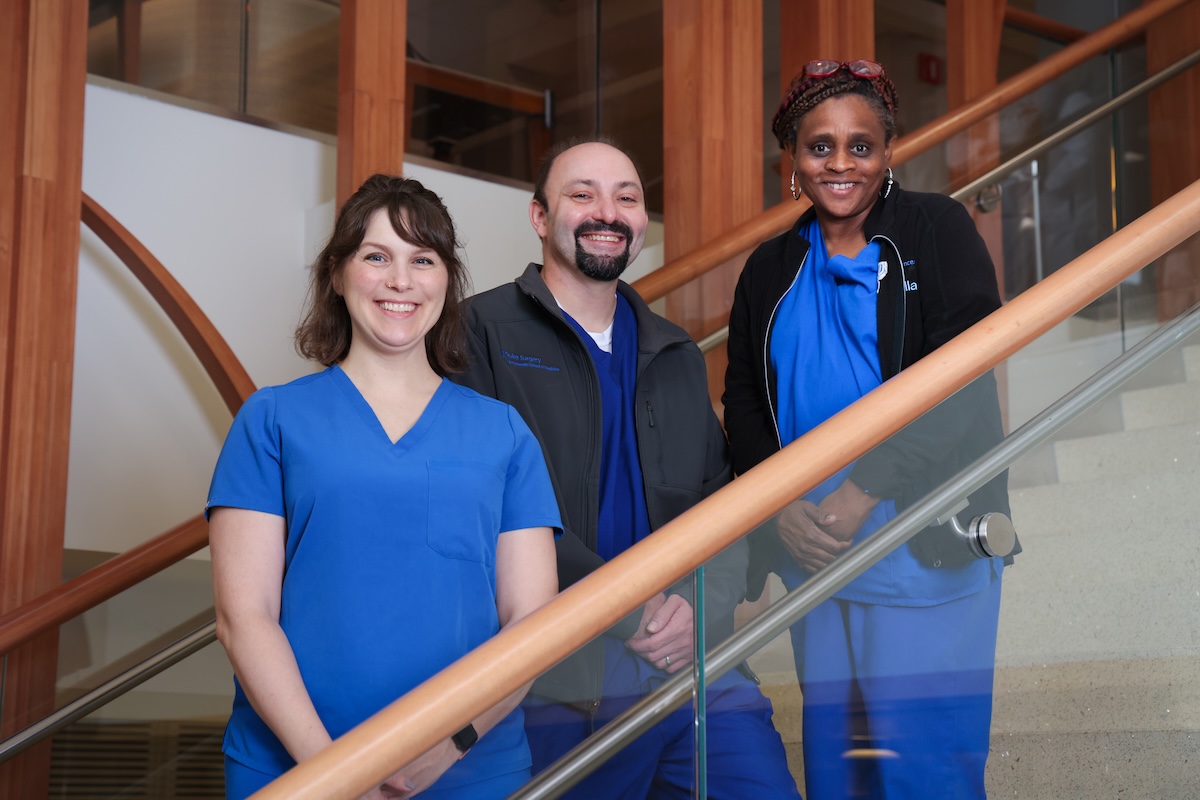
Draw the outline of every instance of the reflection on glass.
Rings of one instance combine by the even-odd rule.
[[[57,707],[64,705],[135,666],[213,619],[210,565],[207,560],[187,559],[166,569],[60,626]],[[173,686],[170,690],[199,704],[210,713],[226,713],[232,694],[231,674],[220,650],[209,647],[170,672],[176,685],[162,676],[154,679],[157,686]],[[68,574],[74,574],[94,565],[90,553],[71,551],[67,553]],[[151,708],[155,701],[143,685],[124,702],[140,702]]]
[[[231,671],[219,645],[209,646],[127,694],[53,736],[49,797],[53,800],[82,800],[101,797],[142,798],[224,798],[224,787],[221,746],[230,701]],[[215,682],[221,684],[218,695],[204,695],[205,687]]]

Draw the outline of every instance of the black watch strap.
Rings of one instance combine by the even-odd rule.
[[[451,740],[461,754],[460,758],[466,755],[469,750],[473,747],[478,740],[478,734],[473,724],[468,724],[467,726],[451,736]]]

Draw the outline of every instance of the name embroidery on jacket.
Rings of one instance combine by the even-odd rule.
[[[516,354],[506,350],[501,350],[501,354],[505,361],[511,366],[518,367],[539,369],[551,372],[556,372],[560,371],[560,367],[545,364],[540,357],[528,355]]]

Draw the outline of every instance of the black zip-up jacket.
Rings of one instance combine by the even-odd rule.
[[[994,269],[985,245],[963,205],[943,195],[907,192],[894,185],[888,196],[877,201],[864,222],[866,239],[880,243],[881,273],[877,301],[878,348],[882,379],[888,380],[1001,306]],[[816,215],[811,208],[789,231],[762,244],[750,255],[736,288],[729,327],[729,363],[724,396],[725,420],[737,474],[744,473],[780,449],[776,377],[770,361],[770,336],[775,312],[806,260],[810,244],[798,234]],[[895,499],[899,510],[907,507],[978,458],[1004,437],[995,380],[989,372],[858,460],[849,476],[857,485],[879,497]],[[909,541],[914,553],[928,566],[953,567],[973,558],[945,527],[927,529]],[[1009,512],[1006,472],[971,494],[967,511],[958,514],[963,523],[982,512]],[[769,559],[776,550],[763,538],[774,533],[763,527],[751,536],[750,597],[758,597],[770,568]]]
[[[516,281],[480,294],[468,300],[467,315],[471,353],[468,369],[453,380],[516,407],[542,445],[562,514],[563,532],[557,543],[559,585],[563,590],[605,563],[597,553],[602,412],[599,381],[587,346],[564,316],[534,263]],[[617,284],[635,314],[638,336],[635,419],[638,449],[651,531],[657,529],[730,481],[732,475],[726,439],[709,401],[704,357],[683,329],[654,314],[626,283]],[[748,555],[745,543],[738,543],[705,566],[705,629],[710,647],[732,634],[734,606],[744,597]],[[532,692],[558,701],[588,705],[600,698],[602,660],[597,642],[537,680]],[[639,610],[616,625],[608,634],[623,640],[635,634],[642,614]],[[669,589],[692,602],[690,578]]]

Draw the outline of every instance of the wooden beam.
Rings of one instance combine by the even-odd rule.
[[[946,0],[947,100],[949,111],[963,107],[994,90],[998,83],[997,76],[1006,0]],[[999,114],[992,114],[960,135],[949,140],[948,152],[952,182],[957,185],[997,165],[1000,159]],[[1004,274],[1002,217],[999,206],[986,214],[967,204],[986,243],[994,263],[1001,294],[1005,285]]]
[[[686,0],[663,0],[664,169],[664,248],[667,259],[678,257],[757,214],[762,208],[762,25],[760,0],[714,0],[699,4]],[[667,298],[667,315],[698,338],[726,321],[740,265],[727,265]],[[724,349],[711,353],[708,362],[710,394],[719,398],[724,372]]]
[[[140,69],[142,14],[142,0],[119,0],[117,11],[117,35],[118,67],[120,80],[136,85],[139,81]]]
[[[809,61],[826,59],[844,61],[863,59],[875,60],[875,0],[779,0],[780,60],[780,91],[777,99],[781,100],[789,88],[792,79]],[[780,173],[785,201],[790,195],[790,165],[780,163]]]
[[[1194,67],[1151,93],[1148,99],[1151,199],[1154,204],[1160,203],[1200,177],[1200,143],[1196,133],[1200,128],[1200,67]],[[1194,237],[1163,256],[1156,269],[1159,319],[1164,321],[1175,318],[1200,300],[1200,237]],[[1200,41],[1200,2],[1194,0],[1149,26],[1146,35],[1147,73],[1154,73],[1192,52]]]
[[[61,583],[72,377],[81,188],[88,10],[84,3],[49,3],[36,0],[2,0],[0,15],[6,22],[0,29],[0,202],[0,342],[0,584],[0,614]],[[54,708],[58,632],[53,630],[6,655],[0,737],[10,735]],[[43,799],[48,792],[49,746],[47,742],[0,766],[0,797]]]
[[[406,62],[407,0],[342,0],[340,14],[337,161],[337,200],[339,207],[367,177],[377,172],[402,174],[408,121],[406,110]]]

